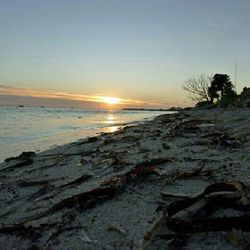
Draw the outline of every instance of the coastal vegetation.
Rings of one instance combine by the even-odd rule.
[[[204,74],[188,79],[183,86],[183,89],[188,92],[188,95],[190,99],[197,102],[196,107],[205,107],[207,108],[218,107],[239,106],[237,107],[245,106],[249,106],[248,100],[246,103],[242,104],[240,100],[242,100],[241,96],[244,92],[244,96],[249,98],[249,88],[244,88],[243,92],[238,96],[235,87],[231,81],[229,75],[216,73],[214,76],[209,76]]]
[[[188,97],[192,100],[202,102],[200,101],[205,101],[209,102],[210,100],[208,92],[209,85],[211,82],[211,77],[207,75],[203,74],[200,75],[195,77],[193,77],[188,79],[183,86],[183,89],[188,92]]]

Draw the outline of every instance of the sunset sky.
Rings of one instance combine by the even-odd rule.
[[[207,74],[222,73],[229,74],[234,82],[235,62],[238,68],[237,91],[250,84],[250,34],[249,30],[250,20],[250,0],[211,0],[207,1],[195,0],[60,0],[0,0],[0,105],[10,106],[25,103],[25,105],[71,106],[100,108],[103,102],[109,105],[106,97],[116,97],[120,106],[155,107],[186,106],[191,104],[181,86],[190,77],[203,73]]]

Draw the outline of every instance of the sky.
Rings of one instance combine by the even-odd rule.
[[[217,73],[229,74],[233,82],[235,78],[235,66],[237,62],[237,89],[239,93],[244,86],[249,86],[250,80],[249,66],[250,62],[250,34],[249,30],[250,20],[250,0],[211,0],[207,1],[195,0],[61,0],[0,0],[0,105],[15,105],[26,98],[26,103],[34,104],[34,99],[40,98],[41,104],[47,100],[52,99],[49,105],[56,105],[60,100],[60,105],[72,106],[75,102],[84,107],[100,107],[96,97],[109,96],[119,98],[124,106],[166,107],[175,106],[187,106],[191,104],[182,88],[183,83],[189,78],[204,73],[210,75]],[[58,93],[64,94],[58,98]]]

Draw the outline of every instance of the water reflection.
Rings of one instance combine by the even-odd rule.
[[[114,114],[109,113],[111,114],[109,114],[106,116],[106,120],[103,122],[106,124],[114,124],[116,119],[113,115]]]
[[[113,115],[115,114],[110,113],[104,118],[106,119],[102,122],[105,124],[110,125],[110,126],[103,129],[106,133],[111,133],[115,132],[121,128],[120,126],[116,126],[115,124],[119,123],[119,119],[118,121],[116,116]]]
[[[107,132],[113,133],[114,132],[115,132],[121,128],[120,126],[112,126],[107,128]]]

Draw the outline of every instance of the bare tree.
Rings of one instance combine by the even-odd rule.
[[[182,87],[183,89],[189,93],[189,98],[195,101],[210,101],[210,98],[208,92],[209,87],[211,83],[212,77],[208,76],[204,74],[200,74],[202,75],[188,79]]]

